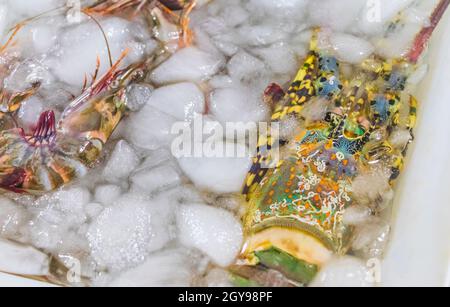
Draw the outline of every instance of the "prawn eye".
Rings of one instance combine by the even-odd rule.
[[[118,80],[114,80],[110,85],[110,88],[113,89],[118,89],[120,86],[120,82]]]

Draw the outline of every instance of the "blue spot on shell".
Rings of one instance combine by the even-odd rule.
[[[339,78],[334,75],[330,75],[332,76],[324,77],[319,77],[319,78],[316,82],[316,87],[318,95],[323,97],[335,95],[335,94],[340,93],[339,92],[341,88],[341,83],[339,79]]]
[[[407,79],[407,78],[400,73],[396,71],[393,71],[389,77],[388,84],[389,82],[389,88],[395,90],[404,90]]]
[[[338,62],[336,58],[327,56],[324,56],[319,58],[319,64],[320,70],[324,72],[329,72],[338,75],[339,73],[339,66]]]
[[[377,115],[379,116],[379,119],[383,122],[385,122],[389,117],[389,104],[388,100],[384,97],[382,96],[378,96],[375,100],[373,105],[372,107]]]

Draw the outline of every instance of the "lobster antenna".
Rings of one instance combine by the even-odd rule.
[[[433,12],[430,19],[430,26],[424,27],[421,31],[416,37],[413,44],[412,48],[406,58],[411,62],[416,63],[424,51],[428,42],[440,21],[444,15],[447,9],[450,4],[450,0],[441,0]]]
[[[114,64],[113,63],[111,50],[110,46],[109,41],[105,32],[102,26],[98,20],[92,15],[86,11],[84,9],[83,13],[93,20],[99,28],[102,34],[106,44],[108,55],[110,67],[113,67]]]

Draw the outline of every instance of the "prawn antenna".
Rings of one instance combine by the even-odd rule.
[[[112,68],[114,64],[113,63],[112,54],[108,38],[102,26],[98,20],[91,14],[85,10],[83,10],[83,13],[93,20],[99,28],[105,41],[107,49],[109,62],[111,68]]]

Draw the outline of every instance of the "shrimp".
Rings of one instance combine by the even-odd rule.
[[[161,42],[160,47],[146,60],[131,65],[124,69],[119,69],[126,52],[121,56],[104,76],[95,81],[96,71],[91,86],[84,88],[82,94],[71,102],[62,115],[59,121],[56,120],[54,111],[49,110],[42,113],[33,131],[26,131],[22,128],[15,126],[5,125],[5,129],[0,131],[0,189],[21,193],[40,194],[54,190],[76,179],[84,176],[90,169],[96,165],[105,145],[121,121],[132,108],[127,103],[127,96],[128,86],[135,82],[143,81],[146,75],[170,55],[166,47],[169,41]],[[169,22],[160,19],[165,17],[160,8],[154,7],[150,12],[154,19],[158,19],[156,26],[164,25]],[[10,110],[14,112],[12,105],[20,97],[10,97],[9,102]],[[32,92],[26,94],[32,96]]]
[[[449,4],[450,0],[442,0],[431,15],[431,23],[418,34],[409,53],[398,59],[384,59],[378,56],[372,56],[359,65],[353,65],[350,77],[342,72],[343,63],[318,46],[319,29],[315,30],[311,43],[310,51],[297,75],[286,92],[279,85],[271,85],[266,92],[266,99],[276,106],[271,120],[282,123],[287,117],[294,117],[302,121],[305,108],[311,107],[320,100],[328,102],[327,114],[321,119],[303,122],[303,128],[293,139],[277,140],[270,136],[260,139],[259,155],[248,175],[244,191],[248,201],[244,222],[246,241],[237,265],[231,268],[235,281],[241,285],[251,285],[270,286],[275,271],[283,275],[283,284],[295,286],[306,285],[311,282],[320,268],[329,261],[334,254],[343,255],[349,251],[354,229],[344,223],[344,214],[347,208],[359,203],[376,203],[384,200],[376,197],[365,195],[355,183],[368,174],[385,180],[392,187],[402,170],[408,146],[413,138],[413,129],[416,121],[417,101],[406,89],[406,82],[417,68],[417,64],[428,40]],[[402,142],[393,141],[393,136],[398,130],[411,135]],[[270,150],[279,150],[283,153],[281,161],[274,161]],[[264,169],[264,164],[272,167]]]

